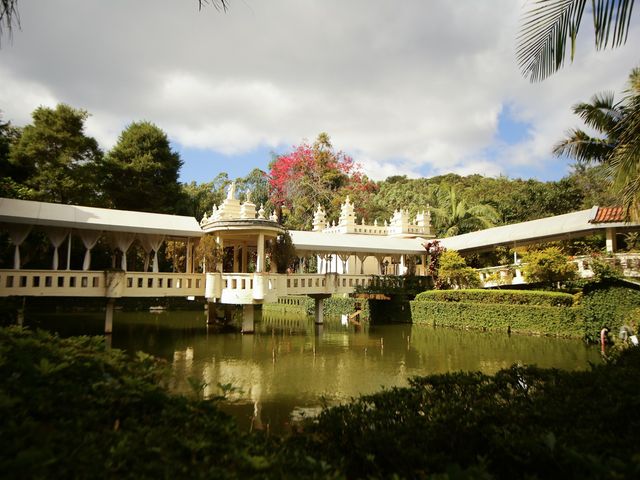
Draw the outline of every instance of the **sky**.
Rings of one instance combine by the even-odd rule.
[[[570,107],[602,91],[622,92],[630,70],[640,64],[637,47],[640,39],[640,15],[635,11],[627,45],[615,50],[595,52],[589,17],[584,20],[574,61],[546,80],[532,85],[519,71],[514,51],[524,2],[519,0],[404,0],[400,2],[370,0],[230,0],[226,13],[208,6],[199,12],[197,0],[19,0],[21,27],[10,40],[4,35],[0,50],[0,109],[4,120],[17,125],[29,124],[34,108],[65,103],[90,112],[85,131],[97,139],[102,149],[108,152],[126,126],[135,121],[149,120],[164,130],[183,159],[181,182],[207,182],[223,171],[233,178],[243,176],[256,167],[266,169],[274,154],[285,154],[304,141],[313,142],[319,133],[328,132],[335,148],[351,155],[369,177],[379,181],[391,175],[432,176],[451,172],[555,180],[569,173],[571,160],[552,157],[551,149],[569,128],[581,126]]]

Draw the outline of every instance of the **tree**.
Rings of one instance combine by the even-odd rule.
[[[187,184],[182,184],[182,197],[178,213],[185,215],[192,216],[199,220],[202,219],[206,212],[209,216],[214,205],[220,205],[226,196],[225,188],[231,183],[226,172],[220,172],[212,181],[198,184],[194,181]]]
[[[271,162],[269,176],[270,200],[273,205],[287,211],[286,226],[290,228],[310,228],[314,210],[317,205],[322,205],[330,218],[338,211],[333,201],[338,191],[347,184],[357,170],[352,158],[342,152],[335,152],[327,134],[322,132],[312,146],[304,142],[288,154],[278,156]]]
[[[600,133],[601,137],[594,137],[580,129],[570,129],[566,137],[554,146],[553,153],[557,156],[567,156],[583,164],[592,164],[606,163],[611,155],[618,142],[619,129],[618,124],[625,114],[624,109],[620,102],[615,102],[613,92],[594,94],[590,102],[579,103],[573,106],[573,112],[581,118],[588,127]]]
[[[623,204],[630,215],[635,219],[640,218],[640,68],[635,68],[630,74],[627,91],[623,100],[624,114],[618,125],[618,141],[611,155],[610,162],[614,188],[621,194]]]
[[[55,109],[41,106],[32,113],[33,123],[24,127],[20,139],[11,147],[10,160],[14,168],[14,180],[33,190],[35,199],[52,202],[71,204],[98,205],[102,203],[97,185],[97,167],[102,158],[102,154],[95,139],[84,134],[85,122],[89,115],[86,111],[76,109],[64,104],[59,104]]]
[[[640,68],[634,68],[629,76],[628,87],[621,101],[615,103],[613,94],[609,93],[593,95],[590,103],[582,103],[574,106],[574,112],[580,116],[588,127],[601,133],[601,137],[593,137],[579,129],[571,130],[567,138],[558,143],[554,149],[555,155],[565,155],[575,159],[580,165],[593,163],[605,166],[614,188],[619,194],[622,201],[628,212],[637,217],[640,198]]]
[[[480,288],[481,284],[480,278],[477,271],[467,265],[465,260],[456,250],[445,250],[440,254],[436,288],[441,289]]]
[[[567,281],[573,280],[576,276],[577,268],[575,264],[569,261],[568,257],[557,247],[550,247],[543,250],[536,250],[527,252],[523,257],[525,264],[523,268],[523,274],[526,281],[530,283],[541,283],[551,287]]]
[[[117,143],[105,158],[102,170],[104,191],[114,208],[161,213],[176,213],[181,201],[181,187],[178,181],[178,175],[182,162],[178,154],[172,151],[166,134],[154,124],[145,121],[131,123],[121,134]]]
[[[432,210],[436,217],[439,232],[446,237],[465,233],[494,226],[499,220],[499,214],[491,205],[483,204],[469,205],[466,200],[461,197],[455,187],[446,186],[439,191],[438,200],[438,207],[432,207]]]
[[[292,267],[297,259],[296,251],[290,235],[288,231],[286,231],[279,235],[271,242],[269,251],[272,264],[275,266],[274,270],[278,273],[285,273],[287,269]]]
[[[517,40],[517,55],[518,63],[524,75],[529,77],[531,81],[543,80],[564,65],[568,40],[571,44],[570,57],[573,62],[576,46],[576,38],[581,25],[587,0],[536,0],[531,2],[528,10],[524,13],[521,30]],[[634,0],[591,0],[591,8],[595,37],[595,47],[599,50],[610,46],[614,48],[624,44],[627,40],[634,2]]]

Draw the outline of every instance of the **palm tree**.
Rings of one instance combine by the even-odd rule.
[[[617,143],[610,157],[610,167],[615,189],[621,194],[623,204],[629,214],[636,220],[640,217],[640,68],[635,68],[630,75],[626,92],[623,100],[624,114],[616,128],[617,138]]]
[[[569,136],[554,146],[554,153],[559,156],[565,155],[574,159],[580,164],[596,163],[605,165],[614,187],[627,211],[632,216],[637,219],[640,215],[640,68],[636,68],[629,74],[628,87],[622,100],[614,104],[613,94],[607,93],[593,96],[590,103],[582,103],[574,106],[574,112],[582,118],[586,125],[602,134],[602,138],[593,137],[579,129],[569,130]]]
[[[524,75],[532,81],[540,81],[557,71],[564,63],[566,54],[567,40],[571,40],[571,62],[575,55],[576,39],[582,20],[587,0],[534,0],[523,16],[521,30],[517,40],[517,53],[518,63]],[[595,33],[595,45],[598,50],[610,47],[614,48],[626,43],[634,0],[591,0],[591,8]]]
[[[499,222],[500,215],[491,205],[483,204],[469,205],[466,199],[460,197],[455,187],[449,186],[441,189],[438,193],[438,201],[439,207],[431,207],[431,211],[435,216],[439,232],[445,237],[461,234],[494,226]]]
[[[554,146],[553,153],[558,156],[566,156],[574,159],[583,164],[595,163],[597,164],[606,163],[618,142],[618,125],[624,114],[624,109],[620,102],[615,103],[613,93],[606,92],[594,95],[589,103],[580,103],[573,106],[573,112],[580,117],[587,126],[600,133],[602,137],[594,137],[580,129],[573,129],[569,130],[567,137]]]

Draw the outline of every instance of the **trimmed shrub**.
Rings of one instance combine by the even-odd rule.
[[[366,299],[358,299],[351,297],[344,297],[337,296],[324,299],[324,307],[323,311],[325,316],[336,316],[353,313],[357,303],[362,310],[361,317],[367,319],[370,315],[369,301]],[[263,308],[271,312],[290,313],[304,315],[313,315],[315,306],[313,298],[305,296],[292,296],[288,297],[281,297],[284,299],[288,298],[296,300],[290,304],[282,302],[265,304]]]
[[[620,328],[627,323],[630,312],[636,308],[640,307],[640,291],[620,282],[599,283],[589,284],[585,287],[580,302],[584,313],[585,331],[586,338],[591,341],[599,341],[600,330],[605,327],[609,329],[610,340],[616,340]]]
[[[392,389],[358,398],[347,404],[325,410],[302,438],[295,439],[295,444],[326,462],[339,462],[347,478],[530,479],[565,478],[569,479],[638,478],[640,467],[638,440],[640,397],[637,390],[637,379],[640,374],[640,348],[626,350],[615,364],[605,364],[583,372],[569,372],[525,366],[512,366],[493,375],[457,372],[411,379],[409,387]]]
[[[544,305],[472,303],[430,301],[410,301],[413,323],[448,327],[511,331],[516,332],[581,338],[584,334],[584,324],[581,313],[581,309],[570,307],[559,307]]]
[[[567,306],[571,306],[574,302],[574,297],[570,294],[554,292],[515,290],[494,290],[471,289],[467,290],[448,290],[440,291],[436,290],[423,292],[417,295],[415,301],[450,302],[487,303],[493,304],[526,305]]]

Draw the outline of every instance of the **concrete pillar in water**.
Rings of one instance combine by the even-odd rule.
[[[212,302],[207,302],[206,320],[206,324],[208,325],[212,325],[216,323],[216,303]]]
[[[255,328],[254,321],[254,304],[249,304],[247,305],[243,305],[242,310],[242,322],[241,331],[243,334],[250,333],[254,333],[254,326]]]
[[[314,297],[315,307],[315,323],[318,324],[323,324],[323,305],[324,299],[320,297],[316,297],[315,299]]]
[[[105,325],[104,334],[112,334],[113,316],[115,303],[115,299],[109,298],[107,301],[105,313]]]

